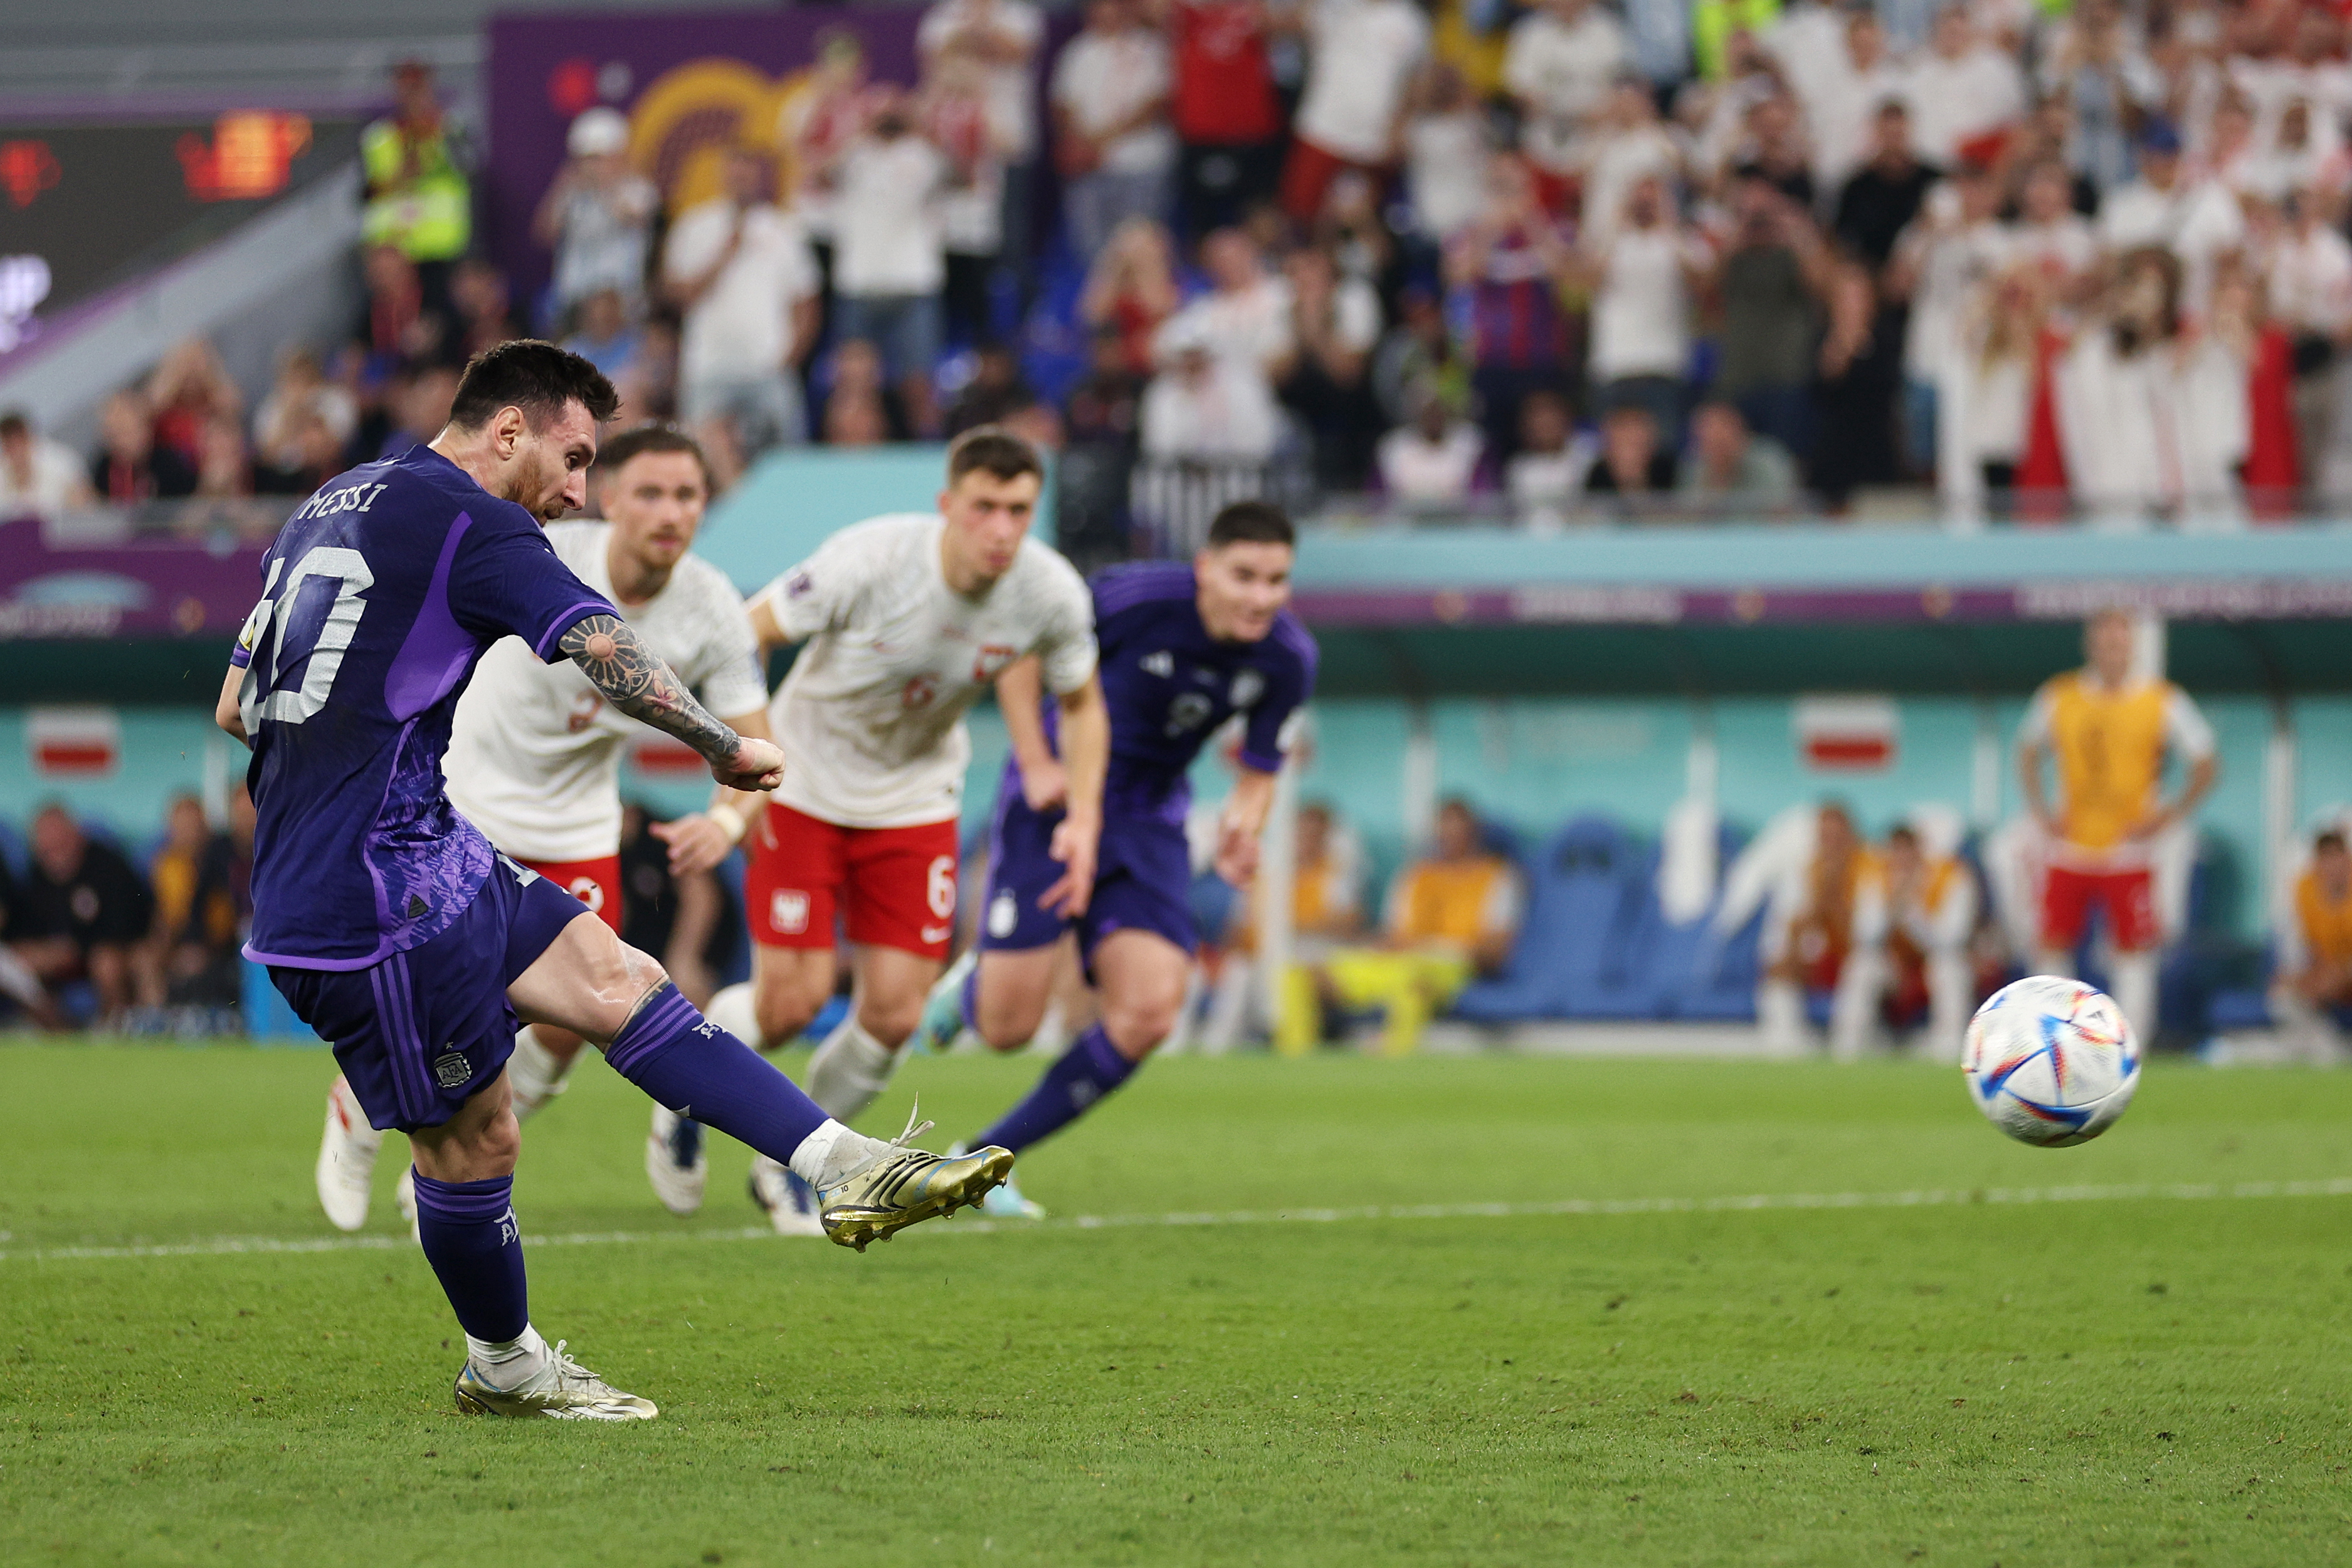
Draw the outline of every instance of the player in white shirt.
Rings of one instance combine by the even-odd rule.
[[[506,639],[488,650],[458,705],[444,769],[450,800],[504,853],[572,894],[616,931],[621,925],[619,764],[625,742],[646,731],[609,706],[574,664],[544,664],[518,639]],[[765,685],[756,640],[738,593],[719,569],[689,554],[709,492],[701,449],[677,431],[649,425],[608,441],[598,457],[606,520],[551,524],[546,533],[558,556],[580,579],[624,612],[632,626],[738,733],[769,738]],[[317,1179],[321,1204],[339,1228],[357,1229],[366,1218],[373,1166],[380,1141],[340,1076],[331,1089]],[[680,876],[708,872],[740,841],[758,802],[752,794],[720,789],[709,810],[656,827]],[[508,1067],[516,1116],[526,1117],[562,1089],[581,1038],[542,1024],[523,1027]],[[646,1164],[657,1195],[677,1213],[698,1207],[704,1176],[698,1130],[656,1104]],[[412,1207],[404,1173],[401,1207]]]
[[[763,646],[806,643],[770,709],[775,734],[787,757],[785,778],[750,837],[744,902],[755,947],[755,978],[713,998],[709,1014],[743,1040],[771,1050],[799,1035],[835,990],[836,915],[853,951],[854,1006],[810,1061],[805,1088],[836,1119],[856,1117],[884,1090],[946,959],[955,917],[961,792],[971,749],[962,714],[1013,663],[1034,653],[1059,704],[1066,766],[1075,780],[1095,781],[1072,796],[1098,801],[1109,733],[1096,671],[1090,595],[1074,567],[1027,532],[1042,484],[1042,461],[1025,441],[983,426],[951,445],[938,512],[881,516],[842,530],[752,599],[750,620]],[[1045,895],[1051,906],[1080,914],[1091,891],[1099,815],[1073,810],[1055,845],[1068,874]],[[803,1232],[813,1197],[784,1166],[761,1158],[752,1165],[751,1189],[782,1232]]]

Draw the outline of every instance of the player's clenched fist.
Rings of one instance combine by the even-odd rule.
[[[721,785],[737,789],[772,791],[781,784],[785,761],[781,748],[772,742],[751,737],[739,737],[732,758],[726,761],[711,760],[710,767],[714,779]]]

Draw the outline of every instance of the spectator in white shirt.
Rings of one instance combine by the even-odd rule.
[[[50,518],[66,510],[95,504],[83,460],[65,444],[36,433],[21,410],[0,413],[0,523],[29,517]]]
[[[1712,272],[1712,256],[1704,242],[1682,224],[1664,180],[1649,175],[1638,181],[1625,198],[1621,219],[1586,255],[1584,265],[1593,290],[1588,375],[1600,388],[1602,407],[1640,406],[1649,411],[1669,449],[1680,445],[1685,379],[1689,363],[1691,299]]]
[[[772,204],[773,176],[759,155],[738,150],[726,157],[723,194],[680,214],[667,240],[664,272],[670,295],[684,314],[679,352],[678,415],[691,427],[717,419],[728,424],[734,446],[748,457],[773,444],[798,443],[805,438],[804,403],[795,371],[815,343],[819,282],[805,236],[796,221]]]
[[[1391,500],[1414,511],[1459,506],[1470,497],[1486,447],[1484,438],[1472,422],[1455,417],[1443,397],[1433,389],[1422,390],[1411,422],[1388,432],[1379,442],[1377,459],[1381,486]]]
[[[933,381],[943,339],[944,241],[942,203],[950,183],[951,167],[938,149],[916,131],[910,108],[902,96],[893,94],[877,111],[866,134],[853,143],[843,158],[837,185],[835,278],[839,337],[868,340],[879,350],[916,434],[928,438],[939,429]]]
[[[2247,208],[2250,259],[2264,286],[2270,315],[2290,338],[2294,381],[2293,396],[2298,442],[2307,473],[2315,479],[2322,474],[2337,412],[2346,364],[2341,347],[2352,337],[2352,246],[2341,232],[2317,216],[2318,198],[2292,194],[2281,209],[2249,202]]]
[[[1195,333],[1214,355],[1246,365],[1270,384],[1286,379],[1297,346],[1291,327],[1292,294],[1286,279],[1267,274],[1255,244],[1242,229],[1216,230],[1203,240],[1200,258],[1213,288],[1180,309],[1163,329],[1160,354],[1164,362],[1178,340]]]
[[[1907,85],[1904,71],[1888,57],[1884,29],[1873,12],[1853,12],[1844,22],[1844,49],[1815,80],[1797,82],[1811,131],[1817,187],[1833,193],[1870,157],[1874,121],[1879,106],[1889,99],[1903,99]]]
[[[916,40],[926,62],[951,46],[967,50],[984,63],[987,74],[985,91],[992,128],[1004,159],[1001,265],[1026,284],[1039,140],[1034,104],[1037,57],[1044,39],[1044,15],[1031,0],[941,0],[926,10]]]
[[[1915,64],[1910,74],[1908,98],[1916,151],[1923,162],[1948,169],[1959,159],[1961,144],[2020,120],[2028,109],[2023,74],[2014,57],[1979,36],[1964,3],[1948,5],[1935,19],[1932,48]]]
[[[2182,264],[2183,298],[2189,309],[2200,308],[2210,289],[2213,262],[2221,252],[2234,248],[2243,236],[2243,223],[2238,204],[2226,189],[2212,181],[2191,179],[2185,168],[2179,131],[2167,120],[2152,120],[2143,127],[2138,142],[2138,178],[2108,191],[2100,206],[2097,233],[2104,246],[2113,256],[2150,246],[2168,248]]]
[[[1487,168],[1492,153],[1487,120],[1461,71],[1448,61],[1431,60],[1417,73],[1413,107],[1405,130],[1405,191],[1421,240],[1440,246],[1476,217],[1484,200]]]
[[[2100,246],[2092,224],[2073,207],[2074,176],[2063,163],[2049,158],[2033,164],[2024,174],[2018,222],[2012,227],[2008,247],[2013,260],[2031,263],[2062,293],[2087,274],[2098,259]]]
[[[1088,0],[1085,28],[1064,48],[1054,67],[1051,93],[1056,161],[1064,181],[1064,202],[1072,244],[1081,263],[1090,261],[1119,224],[1130,217],[1166,218],[1178,146],[1168,115],[1172,76],[1165,37],[1142,23],[1134,0]]]
[[[627,165],[628,122],[618,110],[598,105],[574,119],[566,135],[569,158],[541,200],[533,221],[534,236],[555,251],[553,284],[558,310],[567,313],[602,288],[618,289],[633,319],[642,310],[653,219],[660,200],[655,186]]]
[[[1932,188],[1918,217],[1904,230],[1881,285],[1888,298],[1910,301],[1904,350],[1906,457],[1916,472],[1930,472],[1937,455],[1936,423],[1938,392],[1955,356],[1964,352],[1962,339],[1972,302],[2008,262],[2011,236],[1997,220],[2003,193],[2000,180],[1981,165],[1963,164],[1950,178]]]
[[[1641,78],[1622,75],[1611,91],[1606,111],[1580,147],[1577,159],[1583,181],[1581,216],[1585,239],[1594,246],[1604,246],[1625,210],[1627,198],[1636,183],[1654,177],[1665,183],[1669,200],[1679,183],[1683,160],[1682,147],[1674,131],[1661,120],[1652,89]]]
[[[1398,159],[1405,94],[1412,71],[1428,47],[1431,24],[1413,0],[1314,0],[1305,22],[1308,57],[1306,85],[1293,122],[1294,139],[1283,176],[1282,204],[1296,223],[1307,224],[1320,212],[1326,189],[1336,174],[1349,167],[1379,177]]]
[[[1529,393],[1520,406],[1520,448],[1505,467],[1505,487],[1517,520],[1537,532],[1555,531],[1581,494],[1584,477],[1598,455],[1598,443],[1591,434],[1576,432],[1568,399],[1552,391]]]
[[[1503,83],[1520,110],[1521,145],[1530,161],[1554,176],[1571,172],[1576,141],[1607,105],[1614,80],[1631,63],[1623,28],[1611,13],[1593,0],[1543,0],[1512,26],[1503,65]]]
[[[1143,451],[1154,460],[1257,464],[1271,459],[1280,438],[1280,417],[1265,376],[1246,361],[1215,352],[1201,325],[1178,321],[1162,340],[1163,368],[1144,392],[1139,413]]]

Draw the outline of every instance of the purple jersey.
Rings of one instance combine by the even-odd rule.
[[[1106,810],[1181,822],[1189,804],[1188,771],[1209,736],[1237,712],[1247,715],[1239,758],[1245,766],[1269,774],[1281,767],[1281,729],[1312,690],[1318,652],[1310,634],[1290,612],[1280,612],[1269,635],[1255,643],[1221,642],[1210,636],[1197,609],[1197,581],[1189,563],[1148,561],[1105,569],[1091,580],[1102,682],[1111,729],[1111,751],[1105,789]],[[1045,716],[1052,734],[1056,711],[1049,699]]]
[[[247,670],[238,704],[254,751],[247,779],[257,814],[252,881],[254,918],[247,956],[265,964],[320,970],[359,969],[415,947],[446,930],[477,895],[494,862],[489,843],[446,799],[441,768],[457,700],[481,653],[503,636],[518,635],[551,663],[560,635],[588,614],[618,612],[562,564],[530,511],[489,496],[466,472],[424,445],[400,457],[355,468],[321,487],[288,522],[264,559],[264,595],[247,622],[232,660]]]

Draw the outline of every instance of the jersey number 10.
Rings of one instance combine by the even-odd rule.
[[[278,588],[283,559],[272,563],[263,596],[247,619],[238,641],[251,660],[239,693],[239,709],[248,733],[256,731],[263,719],[299,725],[322,709],[367,605],[361,595],[374,583],[372,571],[359,552],[347,547],[320,546],[306,553]],[[323,615],[313,618],[300,616],[299,601],[304,586],[313,579],[335,583],[336,591]],[[291,691],[278,689],[278,674],[294,663],[304,665],[300,686]],[[275,619],[278,628],[264,676],[260,649]]]

